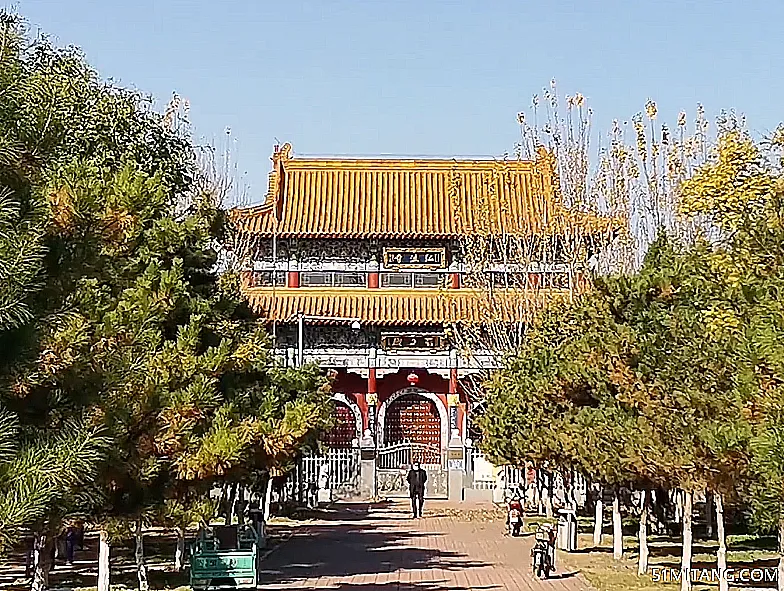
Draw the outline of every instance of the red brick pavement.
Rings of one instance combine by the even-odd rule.
[[[504,536],[502,522],[461,521],[459,517],[427,517],[417,520],[410,519],[405,505],[386,506],[345,505],[331,519],[318,521],[306,527],[293,528],[292,538],[265,560],[261,589],[331,589],[345,591],[412,591],[503,590],[526,591],[588,591],[592,588],[576,573],[557,571],[553,579],[542,581],[534,579],[529,569],[532,537],[512,538]]]

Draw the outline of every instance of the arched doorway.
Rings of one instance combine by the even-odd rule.
[[[428,473],[426,495],[431,498],[446,497],[448,484],[445,455],[448,421],[445,405],[437,395],[412,386],[396,392],[380,405],[378,420],[379,447],[376,461],[377,489],[379,493],[391,496],[404,496],[408,494],[408,486],[405,478],[410,465],[418,461]]]
[[[409,387],[395,392],[380,405],[378,416],[378,432],[380,436],[380,443],[384,446],[405,441],[423,443],[445,449],[448,441],[448,413],[443,401],[435,394],[416,387]]]
[[[361,412],[356,402],[344,393],[335,393],[332,397],[334,405],[334,426],[323,434],[321,440],[325,448],[302,458],[298,474],[301,482],[309,486],[315,484],[330,489],[337,498],[351,498],[360,494],[360,460],[359,439],[363,425]],[[326,484],[322,482],[325,478]]]
[[[323,437],[324,442],[330,449],[347,449],[353,447],[355,441],[360,435],[357,430],[356,419],[355,414],[349,406],[341,401],[335,400],[335,410],[333,416],[335,422],[334,426],[325,433]]]
[[[435,402],[416,394],[408,394],[397,399],[389,405],[386,414],[384,426],[384,441],[389,445],[405,443],[417,444],[412,448],[411,461],[418,461],[423,464],[436,464],[440,462],[441,436],[441,427],[440,418]]]

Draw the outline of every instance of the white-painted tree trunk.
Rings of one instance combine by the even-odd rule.
[[[97,591],[109,591],[110,583],[110,546],[108,532],[102,529],[99,531],[99,546],[98,569],[98,580]]]
[[[648,491],[643,488],[640,506],[640,511],[638,535],[639,546],[638,569],[638,574],[643,575],[647,573],[648,567],[649,550],[647,542],[648,508]]]
[[[692,541],[693,537],[692,526],[693,491],[684,491],[682,498],[682,511],[683,537],[681,567],[681,591],[690,591],[692,587],[690,576],[691,571],[692,551]]]
[[[595,518],[593,536],[593,540],[594,546],[600,546],[602,540],[603,518],[603,513],[604,509],[603,502],[603,489],[599,488],[595,506]]]
[[[237,489],[238,485],[232,483],[229,487],[229,494],[227,506],[226,525],[231,525],[233,522],[233,518],[234,514]]]
[[[552,473],[548,472],[547,477],[547,481],[542,492],[544,492],[544,514],[548,519],[552,519],[553,515],[553,477]]]
[[[265,523],[269,521],[270,517],[271,507],[272,483],[272,477],[269,477],[266,486],[264,508],[264,519]]]
[[[724,513],[723,498],[722,494],[717,492],[715,496],[716,524],[718,540],[717,561],[717,565],[720,577],[719,582],[719,591],[729,591],[729,585],[727,575],[727,549],[726,542]]]
[[[616,489],[614,493],[612,508],[613,534],[613,556],[616,560],[622,558],[623,554],[623,541],[622,522],[620,508],[620,498],[619,491]]]
[[[230,493],[231,487],[227,482],[222,484],[218,507],[219,515],[224,517],[226,521],[226,524],[229,524],[229,518],[231,511],[231,506]]]
[[[135,538],[135,559],[139,589],[141,591],[149,591],[149,586],[147,568],[144,557],[143,530],[142,519],[138,518],[136,523]]]
[[[536,469],[536,482],[535,486],[536,490],[537,515],[541,516],[544,515],[544,511],[543,490],[544,485],[542,476],[542,472],[540,469]]]
[[[784,591],[784,518],[780,518],[778,530],[778,550],[779,554],[778,569],[777,587],[778,591]]]
[[[32,591],[42,591],[48,588],[49,582],[49,574],[52,566],[51,559],[54,541],[53,536],[50,535],[46,534],[37,534],[34,541],[33,560],[33,574]]]
[[[674,493],[675,505],[675,520],[678,522],[682,522],[683,518],[683,492],[677,489]]]
[[[185,546],[185,529],[178,527],[176,529],[177,540],[175,554],[175,569],[180,573],[184,568]]]

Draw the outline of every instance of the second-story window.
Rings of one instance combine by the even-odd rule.
[[[414,287],[431,288],[437,288],[444,284],[443,274],[433,273],[414,273]]]
[[[250,287],[261,287],[282,286],[286,285],[286,273],[282,271],[255,271],[251,274],[250,281]]]
[[[389,272],[391,273],[380,273],[380,283],[381,287],[393,288],[398,287],[412,287],[412,273]]]
[[[364,287],[367,283],[367,278],[366,273],[358,272],[344,272],[338,271],[334,272],[310,271],[304,271],[300,273],[300,285],[304,287],[321,287],[325,286],[346,287]]]
[[[569,289],[570,285],[569,273],[559,272],[542,273],[542,287],[553,289]]]
[[[336,272],[334,275],[334,286],[355,287],[363,287],[367,285],[367,278],[366,273],[356,272]]]
[[[333,281],[331,272],[300,272],[300,285],[304,287],[331,286]]]
[[[380,283],[381,287],[392,288],[408,288],[412,287],[419,288],[438,288],[445,284],[445,279],[446,275],[442,273],[401,272],[380,273]]]

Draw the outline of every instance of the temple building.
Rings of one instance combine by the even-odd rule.
[[[477,271],[467,263],[472,237],[508,235],[543,236],[557,224],[581,222],[558,202],[552,162],[543,151],[535,161],[514,160],[325,158],[295,157],[289,144],[275,147],[265,203],[236,211],[233,215],[250,253],[243,286],[253,309],[269,323],[276,352],[283,362],[294,365],[313,362],[337,372],[333,386],[337,426],[328,434],[327,443],[334,450],[360,454],[365,464],[374,462],[373,495],[403,491],[401,468],[417,459],[429,470],[428,495],[457,497],[466,480],[466,449],[470,456],[472,399],[463,386],[466,379],[498,363],[492,350],[467,350],[455,338],[456,327],[498,322],[487,295],[469,275]],[[509,301],[544,302],[573,293],[581,281],[581,269],[574,261],[523,268],[502,261],[483,270],[492,276],[489,285]],[[514,306],[503,311],[510,323],[524,321]],[[344,480],[363,479],[366,493],[371,486],[357,464],[357,475],[347,474]],[[525,290],[507,278],[525,276]]]

